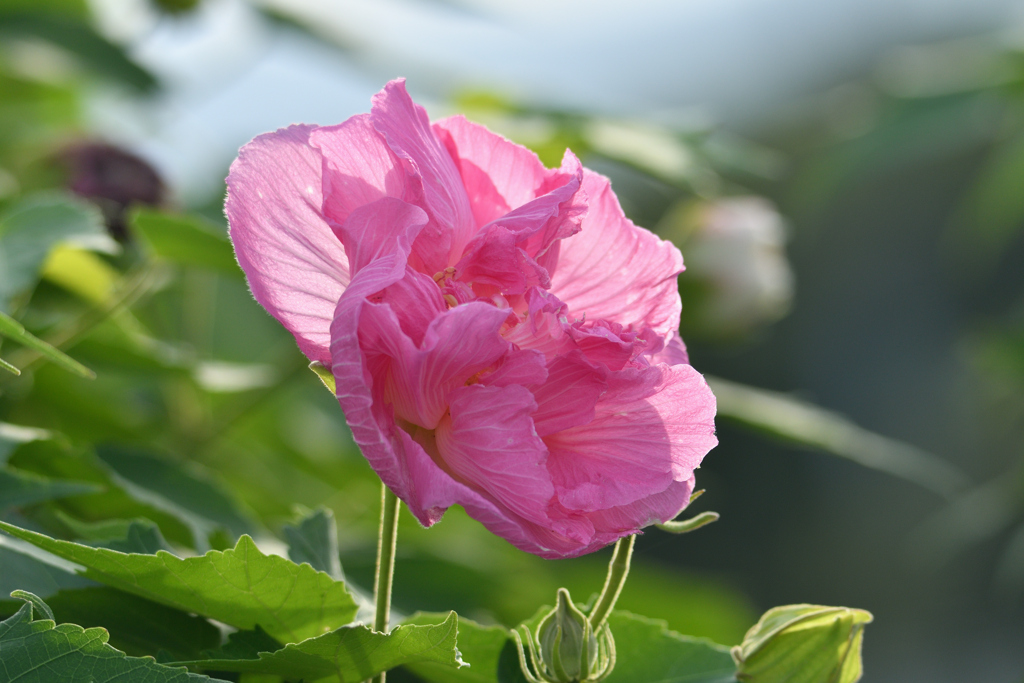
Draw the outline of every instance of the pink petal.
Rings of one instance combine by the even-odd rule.
[[[436,431],[437,445],[443,464],[455,478],[475,489],[484,492],[524,519],[543,524],[547,522],[547,507],[554,494],[551,478],[545,466],[547,451],[544,443],[534,430],[531,415],[537,407],[531,392],[522,386],[495,387],[477,384],[454,389],[449,398],[450,414],[441,419]]]
[[[685,344],[678,333],[679,332],[675,332],[662,349],[651,355],[651,363],[664,363],[670,365],[689,364],[688,353]]]
[[[366,298],[401,279],[405,273],[406,259],[403,254],[397,252],[373,262],[359,272],[339,299],[331,329],[331,365],[336,384],[336,394],[356,444],[381,479],[400,497],[408,496],[410,484],[401,455],[407,446],[406,442],[395,426],[393,408],[376,399],[373,392],[373,378],[360,347],[359,324],[364,309],[371,306]]]
[[[580,233],[559,243],[557,265],[551,272],[552,281],[551,292],[567,304],[573,317],[580,318],[585,314],[588,319],[605,319],[638,328],[649,326],[665,337],[678,328],[681,305],[675,277],[683,270],[682,256],[677,248],[648,231],[635,225],[625,217],[607,178],[585,169],[582,188],[589,200],[589,210],[583,221]]]
[[[458,168],[470,202],[477,226],[482,226],[535,198],[549,173],[535,153],[492,132],[480,125],[468,121],[460,115],[437,121],[432,128],[443,142]]]
[[[343,244],[353,275],[374,260],[399,251],[409,255],[413,242],[428,221],[426,213],[418,207],[393,197],[385,197],[354,209],[341,226],[331,226]]]
[[[374,128],[382,135],[393,152],[407,163],[409,170],[421,181],[424,206],[439,229],[439,234],[428,233],[436,248],[438,240],[444,243],[444,252],[434,249],[428,257],[431,261],[424,264],[429,269],[440,270],[453,264],[461,254],[476,228],[468,198],[460,176],[451,157],[432,130],[426,112],[412,101],[405,88],[404,79],[397,79],[388,83],[381,92],[374,96],[370,117]],[[437,260],[443,255],[447,257],[443,262]]]
[[[503,358],[501,363],[495,370],[480,376],[480,383],[489,386],[497,386],[502,387],[514,384],[525,385],[542,384],[548,376],[545,358],[543,353],[533,350],[517,350],[509,353]]]
[[[532,388],[537,404],[537,410],[534,416],[534,423],[538,435],[544,436],[589,423],[595,418],[595,406],[607,387],[603,374],[577,352],[570,355],[556,357],[548,366],[548,376],[543,384]]]
[[[342,226],[354,210],[385,197],[392,197],[412,202],[416,199],[418,190],[401,161],[386,144],[383,137],[372,126],[369,114],[355,115],[339,125],[319,128],[310,135],[310,144],[321,152],[323,159],[323,211],[327,219],[336,227]]]
[[[563,167],[556,175],[561,184],[552,184],[548,191],[503,215],[482,228],[466,247],[465,254],[456,266],[460,280],[496,285],[506,294],[523,294],[531,285],[546,288],[550,285],[548,271],[533,259],[543,256],[556,241],[564,239],[578,232],[586,209],[585,197],[581,191],[582,167],[573,155],[567,151]]]
[[[695,484],[695,478],[693,476],[683,481],[673,481],[666,489],[629,504],[592,512],[587,515],[600,533],[627,534],[654,523],[661,523],[674,519],[687,505]]]
[[[312,360],[330,363],[330,329],[336,305],[351,277],[344,249],[322,216],[322,161],[320,153],[308,143],[310,135],[317,128],[303,125],[290,127],[259,136],[242,148],[229,173],[226,209],[231,237],[239,263],[246,274],[253,296],[294,335],[302,352]]]
[[[399,323],[402,333],[409,337],[413,345],[417,348],[421,345],[431,323],[447,310],[447,306],[437,285],[433,279],[406,266],[406,273],[402,279],[383,290],[374,300],[379,303],[388,305],[394,313]]]
[[[546,288],[550,283],[548,272],[526,254],[518,245],[515,233],[498,224],[487,225],[470,243],[466,254],[456,266],[459,279],[465,282],[494,285],[503,293],[509,295],[524,293],[529,287],[539,285]]]
[[[672,366],[659,365],[642,369],[628,369],[608,376],[609,388],[597,404],[593,422],[544,437],[550,451],[549,464],[560,502],[568,509],[590,512],[633,503],[657,491],[666,490],[671,482],[688,480],[706,453],[718,443],[714,433],[715,398],[701,376],[689,365]]]
[[[402,332],[398,319],[391,307],[377,304],[365,306],[359,321],[360,346],[370,362],[376,363],[375,380],[385,388],[384,398],[393,405],[398,416],[427,430],[435,428],[447,409],[447,399],[450,392],[465,383],[474,375],[496,363],[509,350],[509,344],[498,334],[507,313],[489,304],[473,302],[452,309],[436,317],[430,325],[418,350]]]

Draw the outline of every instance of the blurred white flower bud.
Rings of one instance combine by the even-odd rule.
[[[743,336],[762,326],[778,320],[789,311],[795,281],[784,250],[786,238],[784,220],[769,201],[761,197],[747,196],[720,199],[715,201],[681,202],[669,210],[656,228],[659,233],[676,244],[683,251],[686,269],[679,281],[683,302],[683,334],[717,338],[734,338]]]

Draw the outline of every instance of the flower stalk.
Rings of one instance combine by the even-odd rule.
[[[373,631],[387,633],[389,617],[397,535],[398,514],[401,500],[382,482],[382,503],[374,593],[375,597],[375,617]],[[372,679],[373,683],[385,683],[386,672],[382,672]]]
[[[632,535],[617,541],[614,549],[605,583],[592,611],[589,616],[589,620],[596,632],[603,625],[614,606],[625,584],[628,574],[636,536]]]

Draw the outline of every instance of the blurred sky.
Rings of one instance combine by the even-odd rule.
[[[894,46],[1000,30],[1009,41],[1017,41],[1024,18],[1023,0],[630,0],[516,0],[265,0],[259,5],[308,23],[326,40],[346,47],[344,53],[267,19],[246,0],[207,0],[197,12],[179,19],[157,16],[144,0],[93,0],[103,29],[114,38],[129,42],[134,56],[160,76],[168,88],[148,107],[111,92],[95,99],[91,114],[101,132],[136,148],[162,168],[187,204],[207,201],[238,147],[256,134],[295,122],[331,124],[369,108],[369,98],[389,77],[408,76],[411,93],[430,104],[466,87],[495,91],[523,101],[654,120],[673,126],[707,118],[750,127],[803,95],[866,69]]]

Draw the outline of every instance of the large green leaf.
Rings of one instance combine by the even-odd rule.
[[[57,498],[95,493],[103,489],[99,486],[86,482],[47,479],[36,475],[7,468],[0,468],[0,510],[10,507],[22,506]]]
[[[58,622],[77,624],[84,627],[103,627],[110,633],[110,644],[123,652],[135,656],[153,656],[163,651],[166,657],[173,659],[191,659],[200,657],[205,650],[218,646],[221,637],[218,629],[205,619],[108,587],[94,586],[73,590],[63,590],[45,599]],[[18,603],[11,601],[0,603],[0,613],[7,616],[17,611]]]
[[[421,662],[431,662],[455,669],[463,665],[456,643],[459,619],[452,611],[443,622],[426,625],[402,625],[386,634],[374,632],[364,625],[345,626],[329,633],[294,644],[277,651],[260,653],[258,659],[223,659],[186,662],[190,665],[208,670],[250,672],[272,674],[311,681],[330,680],[352,683],[369,679],[378,673],[406,664]]]
[[[144,681],[148,683],[195,683],[212,680],[205,676],[192,673],[183,668],[171,667],[156,663],[153,659],[130,657],[107,644],[108,634],[103,628],[84,629],[76,624],[56,624],[50,619],[33,620],[33,601],[42,609],[46,607],[38,598],[26,596],[24,605],[18,612],[0,624],[0,660],[4,681],[23,683],[51,683],[55,681],[70,683],[111,683],[123,681]]]
[[[340,560],[335,519],[332,511],[327,508],[321,508],[301,519],[296,525],[286,525],[283,529],[284,536],[289,545],[289,558],[294,562],[300,564],[304,562],[309,563],[313,568],[327,573],[334,578],[340,580],[344,579]]]
[[[706,377],[718,401],[718,414],[785,440],[843,457],[862,465],[908,480],[949,499],[965,488],[969,480],[959,469],[945,461],[915,446],[868,431],[843,416],[783,394],[736,383],[719,378]]]
[[[503,649],[511,644],[509,632],[501,626],[484,626],[464,617],[458,616],[458,647],[463,659],[468,666],[456,669],[429,661],[407,663],[405,666],[422,678],[433,683],[494,683],[497,679],[499,662]],[[422,625],[435,624],[444,618],[444,614],[420,612],[407,619],[403,624],[412,625]]]
[[[728,648],[713,643],[707,640],[684,636],[667,629],[665,622],[618,611],[611,615],[609,622],[616,643],[617,661],[615,669],[607,679],[607,683],[657,683],[671,681],[677,683],[733,683],[735,679],[735,666]]]
[[[158,257],[180,264],[207,268],[240,278],[243,274],[236,261],[231,244],[224,236],[216,233],[215,228],[197,217],[168,214],[148,209],[137,210],[132,219],[133,228],[141,235]]]
[[[56,244],[70,241],[82,246],[109,247],[111,241],[105,230],[101,214],[96,208],[86,202],[59,195],[42,195],[23,200],[0,218],[0,310],[9,310],[10,298],[32,287],[38,279],[47,256]]]
[[[224,551],[211,551],[202,556],[182,559],[163,551],[153,555],[130,554],[63,541],[1,522],[0,529],[64,559],[82,566],[81,575],[99,582],[163,604],[218,620],[241,629],[251,629],[258,625],[280,642],[298,642],[350,623],[357,612],[357,605],[344,584],[306,565],[298,565],[282,557],[264,555],[248,536],[242,536],[235,548]]]

